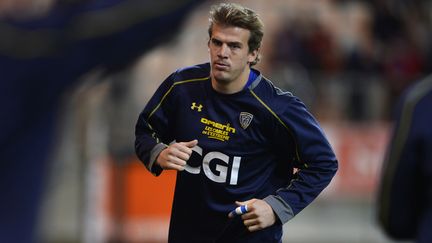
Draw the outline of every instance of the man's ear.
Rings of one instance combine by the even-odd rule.
[[[248,63],[250,63],[254,62],[257,58],[259,53],[259,49],[257,49],[253,51],[248,54]]]

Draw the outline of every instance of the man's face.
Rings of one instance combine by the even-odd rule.
[[[214,24],[212,28],[212,35],[209,41],[209,47],[211,66],[212,80],[222,85],[226,85],[234,83],[244,84],[247,80],[249,71],[249,63],[255,60],[257,55],[257,51],[249,52],[248,42],[250,35],[250,31],[239,27],[225,26]]]

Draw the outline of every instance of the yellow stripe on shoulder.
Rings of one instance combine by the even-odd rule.
[[[295,148],[296,158],[300,163],[301,160],[299,154],[297,142],[293,132],[292,131],[280,118],[264,101],[260,98],[259,97],[254,91],[250,89],[251,94],[270,112],[278,121],[283,127],[285,127],[288,132],[292,137],[295,144]],[[306,166],[308,165],[304,164],[305,167],[308,167]]]
[[[198,78],[185,80],[174,82],[171,86],[163,96],[161,100],[152,111],[149,115],[148,118],[149,119],[160,107],[163,102],[169,94],[173,89],[174,87],[178,85],[192,82],[203,81],[209,79],[209,76],[202,78]]]

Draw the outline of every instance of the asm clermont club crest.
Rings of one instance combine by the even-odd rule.
[[[239,118],[240,124],[243,129],[246,129],[250,124],[253,118],[253,115],[247,112],[241,112]]]

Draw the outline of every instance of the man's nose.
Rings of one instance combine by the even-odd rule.
[[[221,57],[225,58],[228,57],[229,51],[229,49],[227,45],[226,44],[222,44],[219,49],[218,56]]]

